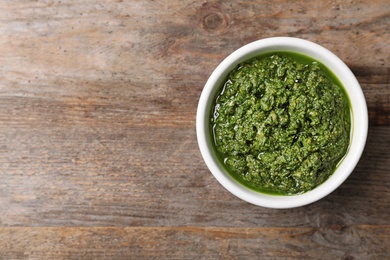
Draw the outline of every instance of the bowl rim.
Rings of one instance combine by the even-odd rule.
[[[196,116],[196,132],[199,148],[202,156],[208,168],[220,184],[234,195],[252,204],[269,208],[276,208],[278,209],[300,207],[314,202],[321,199],[331,193],[343,183],[353,171],[361,157],[366,143],[368,131],[368,114],[366,101],[361,86],[352,72],[344,62],[334,54],[327,49],[316,43],[304,39],[292,37],[271,37],[258,40],[247,44],[236,50],[229,55],[217,66],[208,79],[204,87],[199,100]],[[212,101],[220,87],[221,82],[225,79],[228,73],[241,62],[264,53],[279,51],[288,51],[302,54],[310,57],[320,62],[333,72],[342,84],[350,100],[351,108],[351,141],[349,149],[334,173],[323,183],[312,190],[302,194],[294,195],[273,195],[251,190],[235,180],[228,174],[215,157],[211,142],[211,138],[209,130],[209,118]]]

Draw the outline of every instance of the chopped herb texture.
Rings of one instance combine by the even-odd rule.
[[[351,113],[348,98],[342,86],[331,72],[320,63],[307,57],[287,52],[280,52],[260,56],[238,65],[228,76],[216,97],[211,116],[211,123],[216,151],[221,161],[231,176],[244,185],[255,190],[268,193],[288,195],[300,194],[313,189],[330,177],[346,153],[350,144]]]

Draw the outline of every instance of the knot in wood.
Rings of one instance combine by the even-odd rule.
[[[209,33],[216,34],[223,33],[228,26],[228,21],[227,16],[223,14],[223,13],[217,10],[209,10],[205,12],[204,12],[201,19],[201,26],[203,30]]]
[[[221,26],[223,22],[223,18],[221,14],[217,13],[209,13],[211,14],[207,14],[203,19],[203,26],[205,29],[214,30]]]

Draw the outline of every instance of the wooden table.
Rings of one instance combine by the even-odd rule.
[[[0,1],[0,259],[165,259],[265,259],[269,258],[376,259],[390,259],[390,5],[388,0],[354,1],[210,1],[72,0],[44,1]],[[207,168],[199,152],[195,132],[195,115],[200,94],[210,73],[230,53],[246,43],[271,36],[295,36],[316,42],[329,49],[345,61],[358,78],[367,99],[370,124],[368,140],[364,153],[355,171],[341,187],[321,201],[296,209],[276,210],[251,205],[233,196],[218,183]]]

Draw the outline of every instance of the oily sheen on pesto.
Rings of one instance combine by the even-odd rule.
[[[260,56],[238,65],[228,76],[216,97],[211,117],[215,148],[220,160],[231,176],[244,185],[255,190],[268,193],[293,195],[303,193],[313,189],[322,183],[333,173],[339,162],[347,152],[350,141],[350,108],[348,98],[338,80],[320,63],[307,57],[287,52],[280,52]]]

